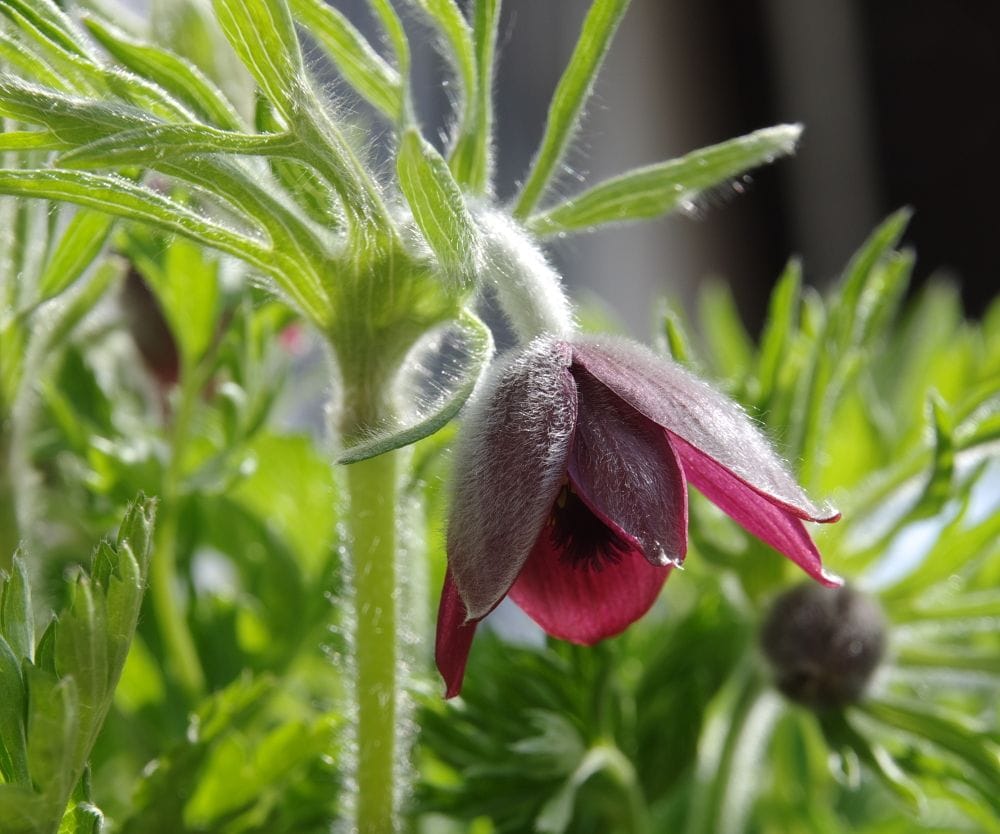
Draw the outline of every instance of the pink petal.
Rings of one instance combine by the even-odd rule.
[[[631,549],[616,563],[607,563],[599,570],[568,563],[553,545],[548,532],[544,530],[510,593],[510,597],[551,636],[579,644],[590,645],[621,632],[648,611],[656,599],[672,568],[651,566],[637,546]]]
[[[460,693],[468,657],[479,620],[467,620],[465,606],[462,602],[449,570],[446,574],[439,606],[437,625],[435,655],[436,665],[446,684],[446,698],[454,697]]]
[[[830,587],[840,587],[844,580],[824,570],[819,553],[800,519],[780,503],[768,498],[704,452],[672,432],[669,439],[677,452],[688,480],[710,500],[752,534],[796,563],[813,578]]]
[[[839,519],[839,513],[816,506],[807,496],[751,419],[739,406],[676,364],[633,342],[611,338],[580,337],[573,342],[573,362],[584,368],[623,400],[651,420],[692,445],[733,473],[746,484],[766,497],[771,504],[779,504],[792,514],[806,520],[829,522]]]
[[[578,418],[568,468],[574,488],[589,508],[611,528],[621,531],[640,544],[647,561],[658,566],[682,563],[687,547],[687,492],[681,465],[663,430],[619,399],[589,374],[582,370],[574,373],[578,386]]]
[[[564,479],[577,408],[576,384],[568,369],[570,356],[567,344],[545,336],[532,342],[527,348],[498,363],[465,414],[456,452],[451,514],[449,520],[447,550],[452,576],[471,618],[484,617],[506,593],[518,575],[546,521]]]

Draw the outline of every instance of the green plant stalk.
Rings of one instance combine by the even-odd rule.
[[[397,583],[396,569],[398,480],[400,452],[391,452],[350,465],[347,471],[354,610],[354,692],[356,715],[355,829],[362,834],[388,833],[396,830],[396,786],[397,730],[399,714]],[[399,758],[405,759],[406,751],[398,751]]]
[[[195,703],[205,692],[205,679],[193,638],[188,627],[184,610],[175,588],[177,534],[179,521],[179,501],[182,459],[189,434],[194,411],[204,381],[202,372],[194,371],[182,374],[182,382],[172,428],[170,458],[163,480],[152,556],[149,571],[149,592],[158,628],[162,637],[173,675],[190,702]]]

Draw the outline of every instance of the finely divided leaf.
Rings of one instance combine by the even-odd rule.
[[[793,152],[801,132],[800,125],[780,125],[698,150],[680,158],[638,169],[610,179],[552,208],[532,216],[527,223],[530,230],[542,236],[593,228],[600,225],[658,217],[697,197],[703,191],[720,185],[743,172]]]

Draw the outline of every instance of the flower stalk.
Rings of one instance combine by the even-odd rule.
[[[354,810],[356,830],[365,834],[394,831],[397,813],[396,790],[398,775],[396,769],[400,699],[396,553],[397,543],[397,504],[398,479],[401,451],[388,453],[353,464],[347,470],[352,569],[351,578],[354,607],[354,703],[356,719],[355,806]]]

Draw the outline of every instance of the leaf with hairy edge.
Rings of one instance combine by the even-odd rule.
[[[432,19],[448,47],[446,55],[453,67],[461,87],[461,96],[458,107],[459,134],[471,132],[471,123],[474,116],[477,85],[476,59],[472,32],[455,0],[416,0],[416,4]]]
[[[346,81],[363,97],[391,121],[399,124],[403,115],[403,86],[398,72],[386,63],[364,37],[341,12],[319,0],[290,0],[293,13],[307,28],[310,34],[325,50]]]
[[[56,160],[57,166],[74,168],[139,167],[156,167],[157,163],[174,158],[211,153],[219,153],[239,155],[293,156],[294,149],[300,144],[297,138],[287,133],[249,134],[226,131],[207,126],[191,125],[156,124],[122,131],[100,138],[62,154]]]
[[[404,105],[408,107],[408,82],[410,67],[410,51],[407,36],[402,21],[389,0],[369,0],[369,5],[373,14],[378,20],[392,48],[403,87]]]
[[[467,312],[457,321],[430,335],[423,345],[418,345],[401,372],[401,376],[418,376],[422,364],[418,355],[431,341],[438,347],[447,337],[465,344],[459,352],[465,356],[456,360],[454,353],[443,355],[452,367],[444,371],[436,370],[434,375],[441,374],[440,378],[450,378],[451,384],[446,388],[441,388],[413,417],[414,422],[378,431],[343,450],[338,459],[338,463],[347,464],[361,461],[416,442],[440,430],[456,416],[477,385],[480,378],[492,358],[494,350],[492,335],[488,327],[474,315]],[[411,403],[420,399],[420,391],[413,391],[397,398],[402,402]],[[438,363],[442,359],[442,353],[438,350]]]
[[[38,294],[40,302],[53,298],[69,288],[87,269],[102,251],[114,223],[114,218],[102,212],[90,211],[79,211],[72,219],[61,237],[55,250],[52,254],[39,281]]]
[[[460,189],[452,176],[447,164],[434,148],[422,138],[418,131],[410,129],[403,136],[397,160],[397,169],[400,185],[410,207],[415,221],[445,272],[458,283],[470,283],[474,276],[478,259],[477,232]]]
[[[285,119],[290,121],[296,106],[298,90],[305,80],[302,56],[292,17],[284,0],[213,0],[213,7],[227,39],[268,98]]]
[[[88,12],[82,19],[87,28],[108,52],[124,65],[139,75],[153,81],[169,93],[195,110],[198,114],[225,129],[240,130],[243,125],[240,116],[226,97],[205,74],[193,64],[170,51],[135,39],[108,22]]]
[[[476,0],[473,7],[473,29],[477,74],[476,96],[472,102],[473,114],[460,129],[455,146],[448,162],[457,182],[474,193],[481,194],[488,188],[492,177],[491,167],[493,115],[492,98],[492,82],[495,48],[501,0]]]
[[[516,202],[513,215],[521,221],[530,215],[548,187],[578,126],[580,118],[611,40],[629,4],[629,0],[594,0],[586,17],[568,66],[561,77],[551,101],[544,135],[529,175]]]
[[[743,172],[794,152],[802,129],[800,125],[779,125],[698,150],[679,158],[638,169],[605,181],[558,205],[534,215],[526,222],[530,230],[542,236],[593,228],[605,224],[654,218],[668,213],[706,190],[720,185]]]
[[[211,247],[240,257],[257,266],[267,268],[271,254],[263,241],[249,237],[204,217],[158,193],[118,176],[107,176],[74,171],[15,169],[0,169],[0,193],[70,202],[132,220],[148,223],[169,232],[178,233]]]
[[[45,60],[31,51],[19,41],[0,31],[0,60],[19,70],[26,76],[58,89],[67,89],[66,79]]]

